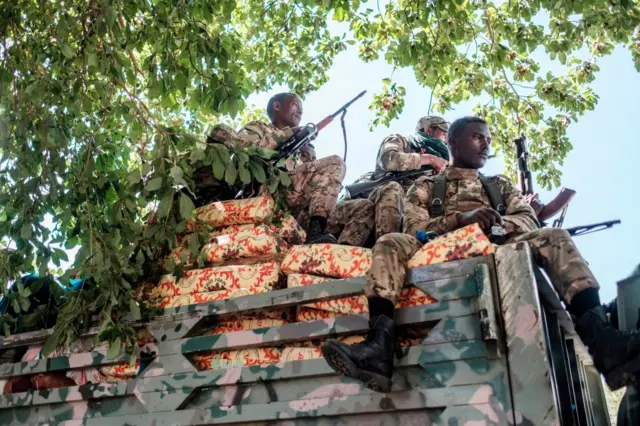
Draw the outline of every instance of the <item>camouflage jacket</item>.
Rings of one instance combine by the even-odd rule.
[[[376,165],[374,173],[375,178],[381,177],[384,173],[394,171],[400,172],[420,169],[421,155],[414,151],[413,147],[405,137],[399,134],[394,134],[384,139],[379,149],[376,160]]]
[[[294,134],[291,128],[278,129],[274,125],[265,123],[258,121],[253,121],[248,123],[241,129],[237,133],[238,139],[236,146],[242,148],[246,148],[255,146],[277,150],[281,144]],[[293,158],[287,160],[286,166],[289,171],[302,163],[298,155],[294,155]]]
[[[429,211],[434,185],[432,177],[421,177],[408,190],[406,212],[404,219],[404,232],[414,236],[418,230],[434,231],[441,234],[455,230],[460,227],[456,214],[470,211],[479,208],[485,207],[492,208],[490,200],[478,176],[478,171],[471,169],[449,168],[443,172],[447,179],[447,186],[445,199],[443,205],[443,215],[435,218],[430,217]],[[519,191],[509,180],[501,176],[495,176],[491,178],[495,181],[502,193],[507,209],[503,218],[507,232],[511,237],[538,229],[538,224],[535,213]]]

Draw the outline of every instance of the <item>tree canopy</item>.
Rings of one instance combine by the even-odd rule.
[[[192,216],[193,204],[187,195],[194,190],[194,170],[199,166],[211,167],[216,177],[230,182],[269,181],[271,189],[286,183],[287,175],[267,167],[268,152],[241,151],[205,144],[207,129],[222,120],[238,126],[243,113],[255,118],[260,112],[247,109],[246,98],[282,84],[303,96],[322,87],[336,54],[355,44],[365,62],[382,57],[396,68],[411,67],[419,83],[433,89],[430,109],[445,113],[464,100],[479,100],[475,111],[490,122],[498,148],[513,157],[512,139],[523,131],[531,141],[532,168],[545,188],[559,184],[561,163],[571,148],[566,128],[595,106],[598,98],[589,85],[596,79],[598,58],[611,53],[615,45],[628,48],[640,70],[639,2],[628,0],[551,1],[405,0],[369,3],[357,0],[298,0],[290,2],[267,0],[123,0],[99,0],[91,2],[17,0],[0,3],[0,233],[4,246],[13,248],[0,257],[0,276],[6,283],[31,270],[47,277],[50,265],[67,261],[65,250],[80,247],[71,267],[57,272],[63,280],[91,277],[94,285],[68,294],[48,350],[87,328],[93,313],[100,317],[99,340],[110,341],[115,348],[135,338],[124,317],[140,318],[144,314],[133,299],[131,286],[145,278],[145,266],[156,262],[177,244],[175,236]],[[389,78],[371,106],[375,113],[372,125],[386,125],[403,111],[405,91]],[[536,53],[567,67],[563,74],[552,74],[533,58]],[[27,308],[29,291],[23,288],[14,299],[17,310]],[[330,19],[349,24],[347,34],[331,34]],[[0,322],[5,333],[13,332],[13,324],[5,314]],[[193,248],[207,236],[197,234],[192,244]],[[152,213],[157,221],[145,225]]]

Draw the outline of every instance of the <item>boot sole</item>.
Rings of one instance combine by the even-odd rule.
[[[637,377],[640,372],[640,355],[630,361],[616,368],[610,372],[604,375],[605,381],[610,389],[613,391],[617,390],[630,384],[638,384],[638,381]]]
[[[365,387],[374,391],[382,393],[387,393],[391,391],[392,382],[391,379],[382,375],[359,368],[349,357],[347,353],[341,348],[339,343],[332,341],[327,341],[322,345],[321,350],[326,361],[335,371],[344,376],[350,377],[362,382]]]

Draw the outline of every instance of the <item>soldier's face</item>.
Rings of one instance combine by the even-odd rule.
[[[298,127],[301,121],[303,110],[302,103],[300,99],[296,96],[289,96],[281,103],[274,108],[278,116],[280,122],[291,128]]]
[[[482,123],[470,123],[466,128],[463,137],[458,142],[456,149],[458,158],[464,167],[476,169],[482,168],[485,164],[490,153],[491,137],[489,129],[487,125]]]

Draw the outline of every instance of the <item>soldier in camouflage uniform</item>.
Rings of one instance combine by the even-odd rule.
[[[507,180],[501,177],[490,179],[501,192],[504,200],[504,216],[492,208],[488,192],[491,188],[482,182],[477,170],[483,167],[488,157],[491,138],[487,124],[481,118],[465,117],[452,124],[448,137],[452,159],[451,167],[445,171],[445,194],[439,217],[431,217],[437,203],[433,203],[434,179],[422,177],[407,191],[408,209],[404,224],[405,234],[389,234],[377,241],[373,251],[373,260],[368,276],[367,293],[369,304],[371,330],[366,342],[351,347],[333,340],[324,344],[323,353],[329,364],[338,372],[359,379],[374,390],[390,391],[394,357],[394,307],[404,282],[407,262],[422,245],[414,236],[418,230],[434,231],[442,234],[477,222],[487,234],[496,224],[506,229],[506,243],[527,241],[535,261],[543,268],[567,306],[574,320],[578,334],[589,349],[597,369],[605,378],[610,387],[619,388],[634,378],[640,369],[640,332],[622,332],[615,330],[607,320],[598,295],[599,285],[566,230],[555,228],[539,229],[535,213],[519,191]]]
[[[299,157],[289,158],[286,165],[293,186],[285,192],[285,200],[293,215],[307,214],[309,218],[306,244],[323,243],[336,243],[336,238],[327,232],[327,218],[336,205],[346,170],[345,162],[339,157],[335,155],[304,163]],[[277,150],[280,144],[292,136],[299,126],[303,111],[301,101],[297,95],[289,93],[282,93],[276,95],[269,100],[267,110],[271,123],[267,124],[258,121],[250,122],[238,132],[238,139],[237,146],[241,147],[258,146]]]
[[[406,191],[415,179],[405,179],[388,182],[373,190],[368,197],[369,202],[359,199],[340,202],[329,219],[331,231],[339,233],[341,243],[361,246],[365,244],[371,231],[375,228],[375,238],[394,232],[400,232],[402,228],[402,220],[405,209],[404,199]],[[378,151],[374,174],[368,173],[355,182],[371,179],[377,179],[389,172],[402,172],[421,169],[441,171],[446,165],[449,155],[445,142],[449,124],[441,117],[427,116],[419,120],[414,134],[407,136],[395,134],[384,139]],[[372,216],[367,214],[372,211]]]

